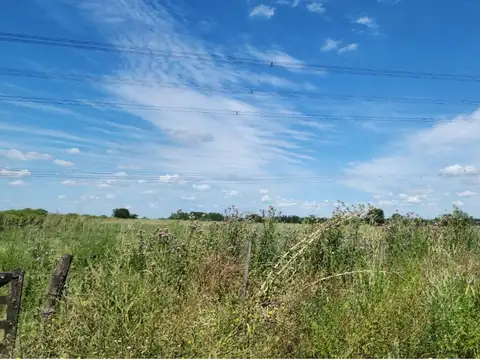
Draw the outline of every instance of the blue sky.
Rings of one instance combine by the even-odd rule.
[[[413,212],[432,217],[457,205],[479,217],[480,113],[476,102],[479,83],[471,82],[341,74],[320,68],[314,71],[303,66],[313,64],[437,73],[480,74],[477,15],[480,4],[474,1],[350,0],[307,1],[301,0],[164,1],[152,0],[29,0],[4,4],[0,16],[0,31],[150,48],[178,56],[150,56],[124,52],[105,52],[0,41],[0,67],[54,73],[72,73],[91,76],[108,76],[115,81],[71,81],[8,76],[0,72],[0,95],[91,101],[88,107],[0,100],[0,208],[42,207],[50,211],[110,214],[112,208],[125,206],[142,216],[159,217],[181,208],[185,210],[221,211],[232,204],[247,212],[273,205],[286,213],[329,215],[337,200],[352,204],[371,202],[388,212]],[[288,67],[225,62],[210,54],[289,63]],[[409,103],[394,98],[442,99],[447,104]],[[97,101],[134,105],[112,109],[91,104]],[[351,96],[346,100],[336,100],[319,94],[341,94]],[[322,114],[320,118],[306,118],[305,114]],[[208,108],[207,112],[177,110]],[[404,117],[429,121],[400,121]],[[119,83],[118,78],[129,78],[135,81]],[[156,110],[146,110],[138,106],[155,106]],[[201,59],[184,54],[204,54]],[[365,97],[373,97],[378,101],[365,101]],[[461,100],[475,100],[465,106]]]

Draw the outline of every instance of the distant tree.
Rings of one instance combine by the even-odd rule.
[[[373,225],[380,225],[385,223],[385,217],[383,209],[377,208],[373,208],[368,211],[366,218],[367,222]]]
[[[129,218],[134,219],[138,219],[138,214],[132,213]]]
[[[309,215],[307,216],[303,219],[303,223],[306,224],[314,224],[318,222],[318,220],[316,216],[314,215]]]
[[[112,211],[112,216],[116,218],[125,219],[131,218],[130,212],[128,209],[124,208],[117,208]]]

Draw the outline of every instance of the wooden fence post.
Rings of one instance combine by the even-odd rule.
[[[7,315],[6,320],[0,320],[0,330],[3,330],[4,336],[3,343],[0,342],[0,356],[13,357],[18,323],[18,317],[20,310],[23,285],[24,274],[23,270],[19,270],[9,273],[0,273],[0,288],[10,283],[10,288],[9,295],[5,296],[0,296],[0,306],[7,306]]]
[[[250,236],[248,243],[247,254],[245,266],[244,270],[244,274],[242,292],[242,296],[246,298],[248,284],[249,276],[249,268],[251,260],[252,243],[252,239]]]
[[[44,306],[43,315],[48,320],[54,312],[55,313],[56,304],[61,298],[65,285],[69,271],[73,256],[69,254],[65,254],[67,255],[63,255],[53,273],[45,304]]]

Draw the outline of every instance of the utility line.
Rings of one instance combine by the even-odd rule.
[[[361,96],[344,94],[338,94],[322,93],[307,91],[266,90],[258,88],[239,88],[225,86],[219,87],[207,86],[196,84],[183,84],[153,80],[140,79],[129,77],[122,77],[107,75],[97,75],[72,73],[50,72],[10,68],[0,68],[0,76],[9,76],[53,80],[70,81],[74,81],[82,83],[96,82],[149,87],[156,87],[187,90],[196,89],[208,92],[235,95],[275,95],[287,97],[318,99],[327,99],[348,101],[351,100],[356,100],[368,102],[390,102],[420,104],[445,105],[451,104],[474,105],[480,104],[480,100],[454,100],[402,97]]]
[[[276,176],[256,176],[246,177],[222,176],[222,177],[199,173],[193,173],[165,174],[149,172],[143,173],[106,172],[92,172],[80,170],[67,170],[35,169],[28,170],[22,169],[0,169],[0,179],[3,178],[11,179],[16,178],[59,178],[71,180],[93,180],[110,182],[112,185],[126,182],[142,180],[142,181],[171,182],[171,183],[189,181],[201,183],[278,183],[303,181],[312,183],[319,182],[331,182],[337,180],[348,179],[353,175],[349,173],[341,173],[326,175],[298,175]],[[374,178],[378,179],[387,178],[394,178],[398,179],[405,178],[429,178],[450,177],[451,175],[440,173],[435,174],[429,173],[406,173],[402,174],[380,173],[366,175],[365,178]],[[468,172],[469,176],[480,175],[480,171]],[[362,177],[360,174],[355,176]]]
[[[408,71],[384,69],[376,69],[360,67],[352,67],[332,65],[282,61],[267,60],[253,57],[243,57],[211,53],[186,52],[176,51],[167,51],[145,47],[131,46],[107,43],[32,35],[7,32],[0,32],[0,41],[70,48],[142,55],[154,57],[165,57],[183,60],[212,61],[239,64],[267,66],[273,68],[279,67],[286,68],[293,68],[297,70],[307,70],[326,71],[330,73],[357,75],[380,76],[402,78],[457,81],[466,82],[480,82],[480,76],[474,75]]]
[[[434,117],[369,116],[350,115],[352,116],[309,113],[305,114],[272,112],[262,112],[216,109],[195,108],[179,107],[174,107],[158,105],[153,105],[129,103],[123,103],[94,100],[86,100],[53,98],[33,97],[18,96],[0,95],[0,101],[15,103],[32,103],[54,105],[81,106],[88,106],[104,108],[125,109],[132,109],[154,111],[176,112],[187,113],[194,113],[206,115],[224,115],[241,116],[262,117],[288,119],[299,119],[338,120],[359,120],[382,122],[390,122],[394,121],[399,122],[428,123],[451,122],[451,120]]]

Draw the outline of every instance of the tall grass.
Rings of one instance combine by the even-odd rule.
[[[245,221],[238,212],[222,223],[187,221],[162,222],[136,221],[108,221],[97,219],[49,215],[34,221],[3,219],[0,228],[0,271],[24,268],[26,275],[15,357],[138,357],[230,357],[256,358],[365,357],[480,357],[480,264],[479,231],[468,223],[453,223],[445,227],[427,226],[411,221],[397,221],[384,227],[364,226],[352,212],[337,215],[322,225],[280,225],[274,221],[274,213],[262,225]],[[63,253],[74,255],[66,292],[51,323],[42,323],[41,310],[51,273]],[[241,297],[243,270],[248,239],[253,239],[248,296]]]

